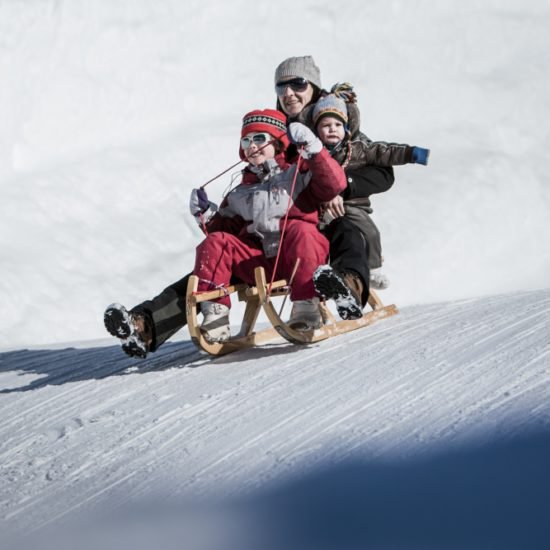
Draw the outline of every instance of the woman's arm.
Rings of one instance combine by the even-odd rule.
[[[364,166],[361,168],[346,170],[347,186],[342,195],[345,200],[368,197],[373,194],[384,192],[391,188],[395,180],[393,169],[391,167],[369,166]]]

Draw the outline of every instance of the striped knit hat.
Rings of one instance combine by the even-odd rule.
[[[251,133],[259,133],[264,132],[268,133],[282,143],[285,151],[289,144],[288,138],[286,133],[287,129],[286,124],[286,115],[278,110],[270,109],[254,110],[248,113],[243,117],[243,121],[241,133],[241,138]],[[243,149],[239,146],[239,155],[242,160],[246,160]]]
[[[321,119],[327,116],[335,117],[347,125],[348,121],[348,113],[345,100],[333,94],[329,94],[319,99],[313,109],[312,117],[313,119],[313,125],[316,126]]]

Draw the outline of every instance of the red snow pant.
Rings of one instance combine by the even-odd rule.
[[[193,274],[199,277],[198,291],[202,292],[220,287],[228,287],[232,274],[249,285],[254,283],[254,269],[260,265],[265,269],[267,280],[271,279],[276,258],[266,258],[260,243],[251,238],[242,238],[226,232],[213,232],[208,235],[196,250],[196,261]],[[276,275],[276,279],[290,279],[296,261],[300,257],[300,264],[293,280],[290,297],[293,301],[313,298],[316,294],[312,278],[315,268],[327,261],[329,246],[328,240],[320,233],[315,225],[299,220],[289,220],[283,242]],[[230,307],[230,297],[226,296],[216,301]]]

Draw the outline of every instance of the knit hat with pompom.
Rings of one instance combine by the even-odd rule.
[[[278,110],[270,109],[254,110],[246,114],[243,118],[243,122],[241,132],[241,138],[251,133],[259,133],[266,132],[283,144],[283,151],[289,146],[289,141],[286,133],[287,129],[286,122],[286,115]],[[239,143],[239,155],[242,160],[246,160],[244,153]]]
[[[356,104],[356,95],[351,84],[344,82],[335,84],[331,89],[330,94],[324,96],[319,99],[315,105],[312,114],[313,125],[316,126],[321,119],[326,116],[332,116],[342,121],[347,127],[348,121],[348,112],[347,103]]]

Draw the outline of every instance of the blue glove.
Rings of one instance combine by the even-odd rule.
[[[191,193],[190,201],[189,205],[191,214],[194,216],[199,216],[197,215],[203,214],[207,211],[210,205],[206,192],[202,187],[198,189],[193,189]]]
[[[427,165],[430,152],[430,150],[414,146],[412,149],[412,162],[418,164]]]
[[[293,122],[288,127],[287,134],[291,142],[304,147],[300,154],[307,159],[318,153],[322,150],[323,145],[319,138],[306,126],[297,122]]]

